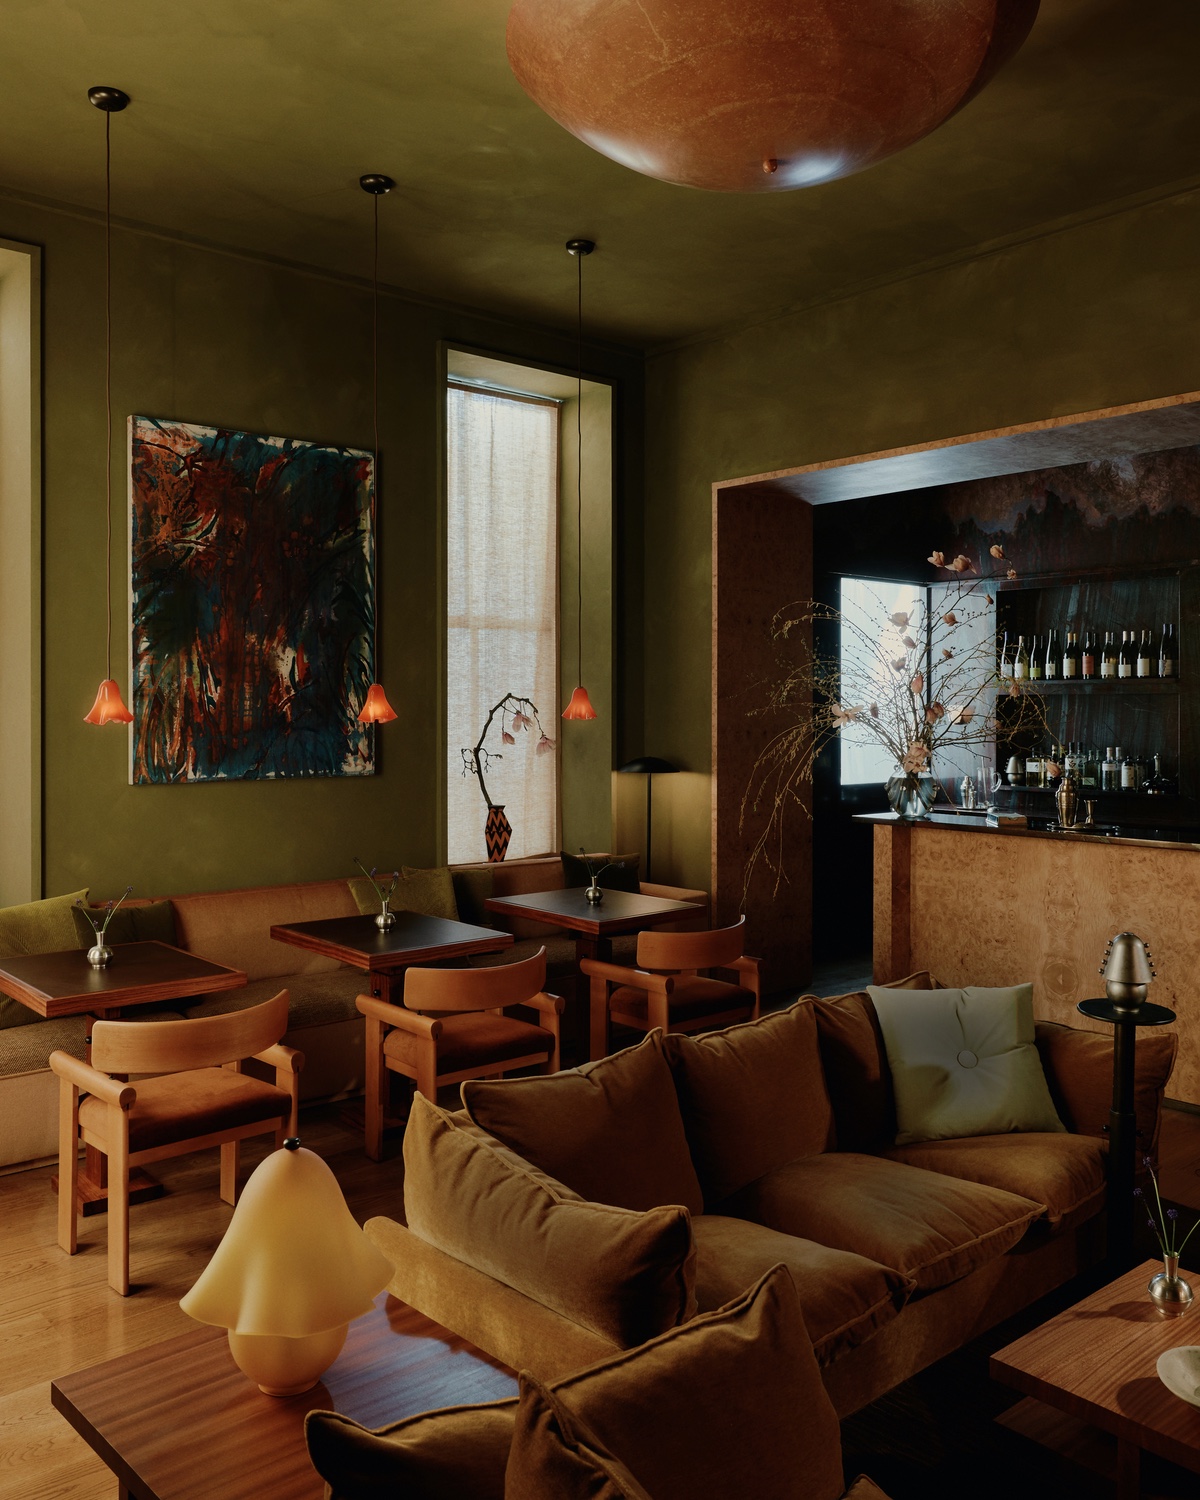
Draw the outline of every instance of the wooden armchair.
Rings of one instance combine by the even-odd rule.
[[[545,1074],[559,1071],[559,1022],[564,1000],[544,992],[546,959],[544,947],[524,961],[480,969],[407,969],[404,980],[403,1008],[365,994],[357,996],[356,1006],[366,1019],[366,1152],[375,1161],[381,1157],[389,1069],[413,1080],[418,1091],[435,1102],[440,1086],[538,1064]],[[540,1013],[537,1025],[503,1014],[509,1007],[528,1006]]]
[[[760,1001],[759,959],[743,955],[745,916],[728,928],[697,932],[644,931],[638,935],[635,969],[590,959],[581,960],[580,968],[590,981],[590,1058],[596,1060],[608,1054],[612,1021],[643,1031],[660,1028],[665,1032],[691,1033],[758,1018]],[[715,970],[736,973],[736,983],[707,977],[701,971]]]
[[[131,1167],[220,1145],[220,1197],[232,1205],[236,1197],[239,1143],[243,1138],[274,1131],[277,1146],[297,1130],[298,1080],[304,1054],[279,1043],[288,1025],[288,991],[257,1006],[225,1015],[161,1022],[95,1021],[89,1063],[60,1050],[50,1053],[49,1066],[60,1078],[58,1242],[69,1255],[77,1251],[77,1185],[80,1142],[106,1156],[108,1172],[108,1280],[121,1296],[129,1293],[129,1174]],[[241,1072],[241,1061],[250,1057],[275,1068],[274,1085]],[[132,1083],[124,1080],[129,1074],[150,1075]]]

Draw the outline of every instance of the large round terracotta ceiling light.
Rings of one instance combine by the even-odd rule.
[[[793,189],[845,176],[893,155],[934,130],[979,91],[1023,43],[1036,17],[1039,0],[516,0],[507,19],[507,51],[515,76],[528,94],[559,124],[609,158],[646,175],[677,184],[722,191],[758,192]]]

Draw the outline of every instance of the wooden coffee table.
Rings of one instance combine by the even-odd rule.
[[[1139,1493],[1140,1453],[1145,1450],[1200,1474],[1200,1410],[1172,1394],[1157,1378],[1156,1359],[1170,1347],[1200,1342],[1200,1313],[1194,1308],[1182,1317],[1164,1318],[1148,1299],[1147,1284],[1162,1264],[1149,1260],[1005,1348],[990,1358],[991,1377],[1024,1393],[1029,1398],[1080,1419],[1117,1438],[1117,1491],[1119,1500],[1135,1500]],[[1020,1428],[1022,1424],[1005,1413],[1004,1424]],[[1033,1403],[1021,1402],[1014,1414]]]
[[[178,1337],[53,1381],[51,1402],[113,1472],[121,1500],[321,1500],[325,1486],[309,1462],[303,1434],[304,1417],[312,1409],[335,1410],[373,1428],[440,1406],[491,1401],[517,1394],[513,1373],[386,1293],[372,1312],[352,1324],[342,1354],[312,1392],[280,1399],[261,1394],[232,1363],[224,1330],[200,1326]]]
[[[124,1009],[161,1001],[190,998],[244,986],[247,974],[208,961],[185,951],[156,941],[113,945],[114,958],[101,970],[90,966],[83,949],[0,959],[0,990],[33,1010],[38,1016],[51,1019],[80,1014],[88,1016],[87,1049],[90,1057],[91,1020],[119,1018]],[[88,1145],[78,1181],[79,1207],[83,1216],[104,1212],[107,1206],[107,1158]],[[164,1188],[140,1168],[130,1173],[129,1202],[136,1203],[161,1195]],[[50,1183],[57,1191],[57,1176]]]

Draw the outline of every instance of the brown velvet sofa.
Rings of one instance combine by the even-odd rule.
[[[640,1046],[554,1077],[463,1084],[464,1110],[440,1119],[441,1134],[498,1153],[499,1168],[532,1172],[560,1218],[578,1203],[613,1206],[632,1216],[685,1215],[691,1226],[686,1257],[676,1223],[663,1226],[656,1262],[640,1238],[636,1254],[615,1242],[589,1267],[590,1246],[603,1229],[554,1242],[538,1238],[544,1211],[500,1212],[500,1191],[461,1174],[452,1157],[435,1157],[429,1137],[410,1124],[405,1143],[407,1227],[387,1218],[372,1219],[365,1230],[396,1266],[392,1292],[503,1361],[550,1381],[616,1352],[669,1325],[728,1302],[779,1261],[793,1277],[825,1385],[840,1416],[848,1415],[1097,1262],[1104,1251],[1105,1139],[1113,1056],[1109,1037],[1059,1026],[1038,1025],[1037,1047],[1065,1132],[978,1137],[897,1148],[890,1075],[874,1009],[866,993],[824,1000],[807,998],[761,1020],[693,1039],[652,1033]],[[1138,1039],[1138,1121],[1144,1149],[1155,1150],[1162,1094],[1175,1056],[1174,1036]],[[632,1312],[596,1314],[596,1296],[612,1297],[627,1253]],[[929,988],[929,975],[915,975],[895,987]]]
[[[177,945],[212,961],[245,971],[248,985],[161,1013],[188,1016],[208,1015],[251,1006],[287,987],[290,996],[289,1029],[284,1042],[306,1054],[301,1082],[302,1102],[360,1092],[364,1081],[364,1027],[354,999],[365,988],[363,971],[276,941],[268,933],[272,925],[357,914],[359,909],[347,879],[331,880],[170,896]],[[57,1087],[48,1067],[49,1054],[57,1048],[83,1058],[85,1019],[80,1016],[0,1028],[0,1169],[52,1159],[57,1153]],[[488,897],[562,887],[562,861],[554,855],[503,863],[453,867],[450,871],[458,913],[462,921],[487,926],[500,925],[482,906]],[[516,924],[517,944],[485,962],[511,961],[533,951],[544,941],[556,966],[556,981],[574,969],[574,946],[569,934],[537,924]],[[705,892],[642,884],[642,893],[695,902],[701,926],[708,908]]]

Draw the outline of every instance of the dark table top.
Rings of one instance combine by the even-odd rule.
[[[395,926],[382,932],[371,915],[351,916],[272,926],[269,933],[273,939],[313,951],[367,971],[384,971],[433,960],[496,951],[512,945],[512,935],[503,931],[397,910]]]
[[[246,985],[246,973],[212,963],[186,951],[158,942],[114,944],[111,964],[99,970],[90,966],[83,949],[0,959],[0,990],[46,1018],[101,1011],[162,1000],[197,996]]]
[[[697,914],[699,907],[694,903],[605,889],[602,903],[593,906],[586,901],[583,887],[568,888],[487,899],[484,909],[498,914],[525,917],[595,936],[634,931]]]

